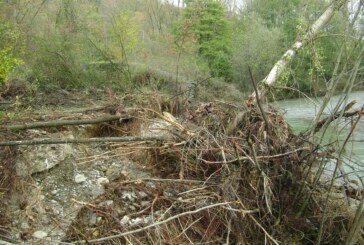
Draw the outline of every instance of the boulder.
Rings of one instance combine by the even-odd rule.
[[[58,164],[74,154],[74,150],[71,146],[66,144],[60,145],[45,145],[27,146],[23,146],[19,147],[19,154],[16,161],[16,172],[18,176],[29,176],[35,173],[43,172],[52,168]]]

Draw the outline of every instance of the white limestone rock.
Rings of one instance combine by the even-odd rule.
[[[81,174],[76,174],[75,177],[75,182],[78,183],[82,183],[86,181],[87,179],[85,175]]]
[[[57,165],[63,161],[68,157],[74,156],[74,149],[70,145],[64,144],[62,145],[46,145],[28,146],[24,147],[24,146],[19,147],[19,154],[16,161],[16,172],[18,176],[29,176],[35,173],[43,172],[52,168]]]
[[[37,231],[33,233],[33,237],[38,239],[42,239],[48,236],[49,235],[45,232],[41,230]]]

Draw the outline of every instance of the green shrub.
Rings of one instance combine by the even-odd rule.
[[[5,83],[5,81],[8,77],[11,72],[14,68],[14,67],[23,62],[20,56],[24,47],[24,42],[19,32],[14,25],[11,25],[11,23],[4,21],[0,17],[0,85]]]

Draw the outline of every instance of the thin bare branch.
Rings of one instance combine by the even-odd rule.
[[[194,214],[201,212],[201,211],[221,206],[224,206],[229,204],[232,202],[225,202],[221,203],[217,203],[200,208],[195,210],[189,211],[175,215],[166,219],[149,225],[141,228],[129,231],[115,235],[87,241],[79,241],[72,243],[75,244],[89,244],[103,242],[122,237],[133,234],[150,229],[151,228],[164,224],[168,222],[179,218],[183,216]]]
[[[60,138],[56,139],[52,138],[44,139],[28,140],[10,141],[0,142],[0,146],[6,146],[29,145],[33,145],[54,144],[62,144],[85,143],[83,144],[91,143],[95,143],[118,142],[124,142],[147,141],[160,141],[164,139],[163,137],[157,136],[125,136],[123,137],[112,137],[90,138]]]
[[[117,115],[112,115],[114,116],[108,116],[100,118],[92,119],[69,120],[59,120],[40,122],[32,122],[14,125],[10,125],[3,127],[0,128],[0,130],[7,130],[16,131],[30,129],[46,127],[55,127],[62,126],[77,125],[90,124],[105,123],[103,122],[120,121],[127,120],[131,118],[130,116],[126,116],[122,117]]]

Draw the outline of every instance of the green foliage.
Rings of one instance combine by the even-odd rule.
[[[19,56],[24,46],[21,37],[20,33],[8,22],[3,22],[0,17],[1,22],[0,23],[0,85],[3,84],[15,66],[23,62]]]
[[[285,34],[284,38],[283,40],[285,44],[291,44],[296,37],[297,31],[296,27],[300,22],[300,18],[303,12],[302,11],[307,1],[295,0],[255,0],[249,2],[247,8],[247,13],[254,13],[262,19],[262,23],[269,28],[278,28],[282,30]]]
[[[243,42],[255,33],[260,33],[251,38],[252,43],[263,44],[264,50],[268,56],[262,55],[257,49],[250,54],[256,57],[250,58],[254,73],[259,75],[259,81],[264,76],[268,74],[269,70],[256,70],[257,65],[262,64],[267,57],[275,57],[273,61],[278,60],[277,49],[281,56],[287,48],[292,45],[299,35],[306,33],[309,27],[320,16],[327,6],[328,2],[324,0],[274,0],[270,1],[258,0],[247,2],[247,6],[243,13],[243,21],[246,21],[247,16],[252,18],[248,22],[252,29],[245,28],[244,35],[248,36],[242,38]],[[339,12],[334,17],[315,39],[312,39],[304,49],[300,51],[291,64],[290,70],[286,72],[285,77],[281,77],[278,86],[291,88],[291,90],[283,89],[278,91],[279,96],[290,96],[298,93],[292,91],[297,90],[314,95],[318,95],[325,92],[326,81],[331,78],[333,72],[343,39],[338,33],[344,34],[349,17]],[[279,31],[281,35],[277,35]],[[267,42],[262,41],[266,39]],[[274,63],[269,66],[272,67]]]
[[[186,8],[178,8],[169,1],[156,0],[88,1],[69,0],[49,1],[38,0],[32,1],[0,1],[0,83],[4,82],[11,72],[11,76],[22,73],[22,77],[35,82],[35,88],[50,87],[74,88],[96,86],[131,87],[134,75],[133,63],[137,63],[170,73],[171,81],[176,82],[203,79],[211,75],[219,80],[231,81],[240,85],[246,90],[252,90],[247,68],[251,67],[256,81],[262,80],[268,73],[274,64],[296,39],[298,35],[306,32],[308,28],[322,13],[329,3],[325,0],[262,0],[244,1],[244,8],[239,12],[230,12],[227,16],[226,4],[234,1],[208,0],[184,0]],[[315,39],[310,40],[308,47],[298,53],[292,63],[290,68],[279,81],[278,86],[290,87],[308,92],[316,92],[325,89],[325,81],[331,78],[342,42],[350,43],[344,37],[348,16],[341,13],[336,15]],[[343,55],[343,59],[350,67],[354,61],[355,54],[350,54],[353,46],[348,46]],[[25,42],[28,52],[25,56],[21,53]],[[358,53],[361,47],[359,43],[353,52]],[[24,65],[17,66],[21,61],[20,56],[24,59]],[[289,93],[282,89],[281,94]],[[25,35],[20,35],[20,31],[24,31]]]
[[[35,29],[32,35],[31,45],[32,51],[27,57],[27,65],[28,67],[27,78],[37,82],[37,87],[43,89],[58,87],[68,89],[92,86],[105,86],[111,80],[115,79],[114,73],[101,69],[88,69],[89,64],[96,61],[107,60],[111,58],[100,43],[95,37],[99,37],[103,31],[95,26],[95,20],[102,21],[97,14],[97,9],[95,5],[83,4],[74,0],[63,0],[53,4],[54,10],[57,14],[42,15],[37,19],[40,26],[45,26],[44,22],[48,20],[49,24],[46,32]]]
[[[233,41],[234,45],[232,60],[233,76],[234,81],[238,82],[240,86],[244,89],[248,88],[252,89],[251,81],[248,71],[248,66],[250,66],[256,82],[262,80],[268,73],[275,63],[281,56],[285,49],[281,42],[284,35],[280,29],[273,27],[267,27],[259,16],[253,15],[249,16],[245,16],[235,22],[234,31],[234,37]]]
[[[76,48],[73,44],[56,34],[45,39],[39,38],[33,40],[34,49],[34,53],[30,55],[31,59],[27,61],[30,65],[32,70],[32,76],[36,78],[40,83],[40,87],[56,86],[63,88],[71,88],[76,86],[80,83],[81,73],[82,71],[81,64],[77,56]]]
[[[12,49],[10,48],[6,48],[1,50],[0,51],[0,84],[4,83],[4,82],[11,72],[15,66],[22,63],[22,61],[20,58],[14,57],[14,55],[12,53]]]
[[[81,44],[79,40],[80,34],[82,27],[79,21],[78,10],[76,1],[72,0],[61,0],[54,4],[53,8],[49,13],[41,15],[36,19],[38,28],[41,26],[45,29],[33,29],[32,38],[29,42],[31,49],[26,58],[27,67],[28,73],[26,78],[32,81],[36,81],[39,88],[57,87],[66,88],[76,87],[80,82],[82,70],[80,60],[80,51]],[[52,12],[56,13],[54,16]]]
[[[110,13],[106,16],[101,13],[100,3],[92,3],[73,0],[64,0],[48,4],[53,8],[45,15],[40,15],[37,20],[40,26],[47,26],[46,32],[37,29],[33,30],[31,43],[32,51],[27,58],[27,64],[31,71],[29,76],[38,81],[40,88],[53,87],[59,87],[67,89],[94,86],[100,87],[105,86],[119,86],[125,88],[129,80],[126,75],[126,67],[120,64],[125,61],[126,56],[131,53],[136,53],[140,50],[139,35],[141,16],[127,11],[115,10],[118,14]]]
[[[206,0],[200,1],[194,0],[196,1],[187,1],[187,5],[180,28],[183,32],[177,33],[177,36],[183,33],[184,35],[193,34],[197,44],[198,55],[203,63],[207,65],[212,76],[217,77],[223,77],[227,80],[231,80],[231,67],[230,63],[232,39],[232,35],[230,25],[224,10],[223,6],[219,1],[213,0]]]
[[[140,46],[139,42],[138,33],[140,28],[137,21],[138,16],[133,16],[129,13],[123,10],[119,15],[114,18],[114,22],[111,29],[111,37],[113,44],[112,46],[116,47],[113,52],[117,59],[123,59],[126,55],[137,51],[138,47]]]
[[[344,36],[336,35],[339,33],[345,33],[346,26],[348,19],[343,14],[339,12],[330,20],[330,24],[314,39],[311,40],[306,47],[301,50],[293,61],[291,67],[291,80],[295,80],[294,87],[297,89],[311,95],[323,95],[326,91],[326,82],[331,79]],[[308,6],[307,11],[312,14],[306,18],[310,23],[320,15],[326,4],[322,1],[318,1]],[[346,56],[345,52],[343,57]]]

